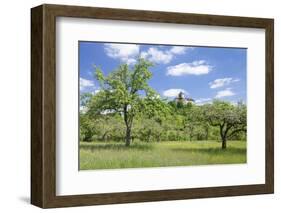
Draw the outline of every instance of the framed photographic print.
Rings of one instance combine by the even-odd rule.
[[[42,5],[31,9],[31,124],[31,203],[43,208],[185,199],[273,193],[274,189],[274,26],[273,19],[176,13],[57,5]]]

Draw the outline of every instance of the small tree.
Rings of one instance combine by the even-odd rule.
[[[96,117],[97,118],[92,121],[95,123],[95,127],[97,135],[99,139],[99,140],[106,141],[113,138],[116,139],[118,138],[118,131],[119,133],[122,132],[124,130],[123,126],[119,124],[122,124],[122,120],[121,120],[120,116],[119,116],[112,114],[106,114],[108,115],[104,115]]]
[[[194,105],[195,106],[188,107],[190,108],[185,108],[185,110],[183,114],[185,119],[184,120],[184,127],[187,131],[189,135],[189,139],[191,142],[193,138],[196,133],[196,129],[197,129],[201,122],[201,117],[200,108]]]
[[[80,128],[79,135],[79,140],[81,141],[85,141],[89,142],[93,140],[92,139],[95,133],[95,128],[93,122],[90,120],[88,115],[80,112],[80,116],[79,119],[80,123],[79,128]]]
[[[152,65],[151,63],[141,58],[136,63],[132,68],[125,64],[119,66],[119,68],[112,72],[107,76],[105,76],[100,69],[96,68],[95,74],[96,78],[99,82],[101,87],[101,91],[94,96],[91,101],[89,105],[89,109],[90,113],[103,113],[108,112],[115,113],[119,113],[123,118],[126,129],[125,138],[125,142],[126,146],[129,146],[131,142],[131,137],[132,127],[135,116],[146,108],[153,107],[153,104],[149,105],[147,104],[156,99],[157,99],[157,95],[152,88],[150,88],[148,84],[148,80],[152,77],[152,73],[148,70]]]
[[[226,149],[227,145],[227,140],[234,136],[236,134],[242,131],[245,132],[247,131],[247,115],[246,106],[242,104],[238,104],[237,106],[232,105],[231,103],[220,101],[219,102],[218,100],[213,102],[213,104],[208,104],[203,106],[204,108],[204,116],[211,126],[215,126],[219,127],[220,135],[222,143],[222,149]]]

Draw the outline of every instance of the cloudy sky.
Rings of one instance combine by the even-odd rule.
[[[119,64],[126,63],[133,66],[139,56],[147,59],[154,63],[154,66],[150,69],[153,74],[153,76],[149,82],[150,86],[153,88],[164,98],[172,99],[176,97],[180,91],[183,91],[187,97],[193,98],[197,104],[203,104],[209,102],[213,99],[219,99],[234,102],[241,100],[246,103],[246,60],[247,50],[243,48],[228,48],[206,47],[181,46],[163,45],[129,44],[86,42],[79,42],[79,60],[80,82],[80,93],[91,92],[95,93],[99,91],[99,83],[93,78],[93,65],[99,66],[106,75],[116,68]]]

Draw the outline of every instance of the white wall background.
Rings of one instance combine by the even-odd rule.
[[[0,92],[1,96],[0,113],[0,183],[0,212],[10,212],[18,210],[22,212],[38,212],[42,210],[29,204],[30,175],[30,8],[46,2],[35,0],[17,1],[12,0],[8,1],[1,1],[0,12],[0,39]],[[114,205],[105,206],[52,209],[48,212],[62,212],[66,211],[73,212],[120,212],[124,213],[152,211],[163,212],[205,212],[228,213],[265,211],[270,212],[277,212],[280,205],[281,191],[280,179],[281,175],[280,165],[281,159],[280,143],[281,117],[280,111],[281,99],[280,93],[281,87],[280,63],[277,59],[281,57],[280,46],[281,17],[279,1],[269,0],[255,1],[237,0],[233,1],[225,0],[143,0],[139,1],[121,0],[103,0],[83,1],[67,0],[53,1],[49,0],[48,3],[79,5],[122,8],[156,10],[180,12],[217,14],[222,15],[232,15],[275,18],[275,119],[275,195],[244,196],[238,197],[203,199],[147,203]]]

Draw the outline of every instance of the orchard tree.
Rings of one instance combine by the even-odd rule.
[[[161,136],[164,132],[164,129],[163,124],[168,118],[171,114],[172,109],[170,105],[164,100],[161,100],[158,96],[156,97],[148,97],[143,100],[141,108],[142,108],[142,112],[138,115],[142,123],[142,127],[140,131],[141,134],[149,143],[152,138],[158,142],[161,140]]]
[[[144,140],[148,143],[151,142],[152,139],[157,138],[155,137],[158,131],[161,131],[160,126],[161,128],[160,124],[153,119],[141,119],[141,123],[139,125],[138,131],[140,138]]]
[[[112,113],[116,113],[120,114],[123,118],[124,123],[126,131],[125,136],[125,142],[126,146],[129,146],[131,142],[131,135],[133,123],[135,116],[140,112],[144,110],[153,111],[152,109],[155,105],[156,100],[159,99],[157,94],[153,89],[149,87],[148,80],[152,77],[152,73],[148,70],[152,65],[151,63],[141,58],[140,58],[135,65],[131,67],[126,64],[123,64],[106,76],[103,73],[99,68],[95,68],[95,78],[99,81],[101,88],[100,92],[95,95],[91,100],[89,104],[89,113],[99,114]]]
[[[79,129],[80,127],[79,135],[80,141],[85,141],[89,142],[93,140],[92,139],[95,133],[94,131],[95,129],[94,123],[90,120],[88,115],[80,112],[79,121],[80,122]]]
[[[187,131],[189,135],[189,140],[192,141],[192,140],[195,135],[195,134],[199,134],[199,131],[201,126],[203,122],[203,118],[201,109],[199,106],[193,105],[185,109],[184,114],[183,114],[185,118],[184,121],[184,127]]]
[[[109,137],[110,138],[116,138],[118,134],[118,132],[122,132],[124,130],[123,126],[120,125],[122,121],[120,117],[120,116],[112,114],[108,114],[100,116],[97,116],[95,120],[92,121],[95,123],[95,127],[97,135],[98,137],[99,135],[99,139],[103,141],[107,141]]]
[[[236,106],[228,102],[220,101],[216,100],[212,104],[208,104],[204,105],[203,110],[204,108],[204,116],[211,126],[214,126],[219,127],[219,130],[222,143],[222,149],[226,149],[227,145],[227,140],[232,138],[234,135],[239,133],[240,132],[246,132],[247,130],[247,112],[246,107],[245,105],[240,103]]]

